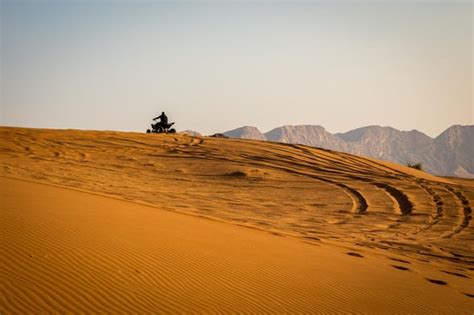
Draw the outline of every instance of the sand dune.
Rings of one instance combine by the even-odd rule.
[[[181,135],[150,135],[133,133],[9,128],[0,128],[0,167],[2,203],[1,238],[1,312],[45,311],[112,312],[174,312],[235,310],[245,312],[420,312],[471,313],[474,309],[474,225],[471,220],[474,201],[474,182],[467,180],[440,178],[391,163],[302,146],[246,140],[204,138]]]

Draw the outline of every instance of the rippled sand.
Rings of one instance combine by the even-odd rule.
[[[311,147],[257,141],[192,137],[183,135],[151,135],[134,133],[10,128],[0,129],[0,170],[2,193],[0,302],[1,312],[41,311],[126,312],[187,312],[191,311],[308,312],[436,312],[472,313],[474,309],[474,225],[471,219],[474,200],[474,181],[451,178],[439,178],[394,164]]]

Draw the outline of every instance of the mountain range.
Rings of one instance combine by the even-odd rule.
[[[286,143],[301,144],[385,160],[402,164],[413,163],[421,163],[424,170],[437,175],[467,177],[474,178],[474,125],[453,125],[436,137],[432,138],[418,130],[401,131],[391,127],[369,126],[360,128],[343,133],[332,134],[323,127],[318,125],[299,125],[295,126],[284,126],[273,129],[265,133],[261,133],[256,127],[246,126],[224,132],[226,136],[233,138],[264,140]]]

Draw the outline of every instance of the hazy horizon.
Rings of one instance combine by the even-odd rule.
[[[179,130],[194,130],[206,134],[225,131],[248,125],[265,132],[282,125],[322,125],[332,134],[370,125],[390,126],[402,130],[418,130],[434,138],[453,124],[474,125],[473,86],[473,1],[307,1],[294,3],[257,1],[239,2],[69,1],[2,1],[1,5],[1,91],[0,125],[52,128],[145,131],[149,126],[150,120],[164,110]]]

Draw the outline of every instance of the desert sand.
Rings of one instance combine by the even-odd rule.
[[[304,146],[247,140],[102,131],[49,130],[0,127],[0,313],[70,312],[83,313],[161,313],[194,312],[207,313],[230,312],[289,313],[442,313],[471,314],[474,310],[474,225],[471,220],[474,201],[474,181],[439,177],[392,163]]]

